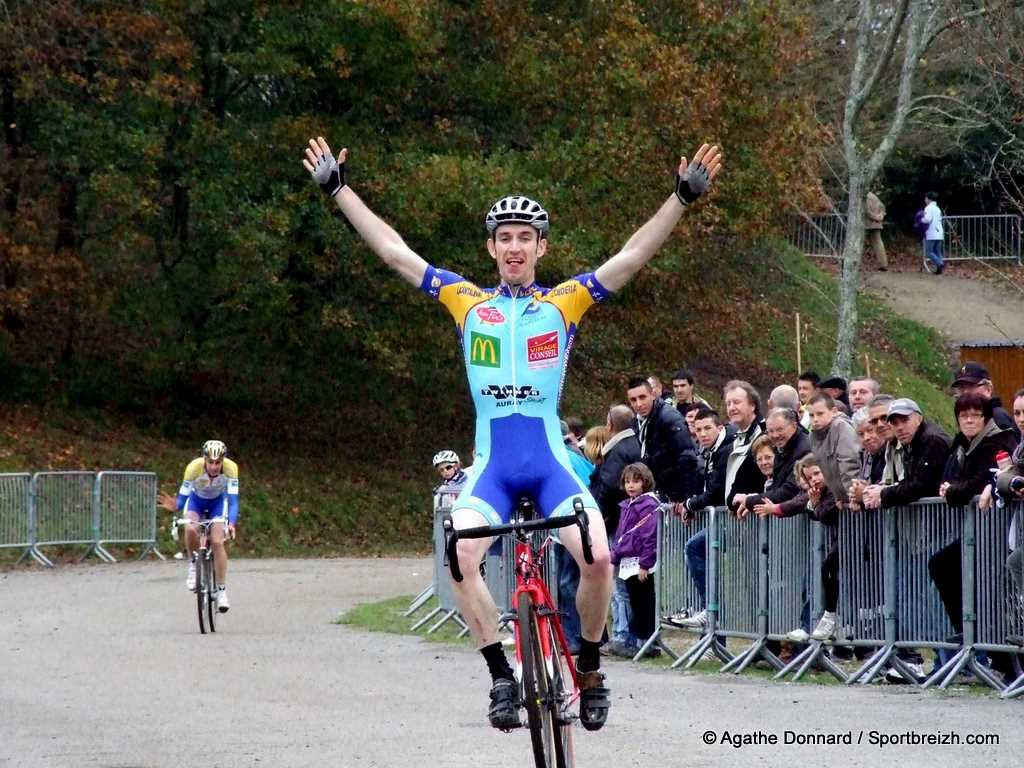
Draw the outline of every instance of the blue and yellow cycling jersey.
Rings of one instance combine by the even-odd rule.
[[[472,508],[493,523],[507,522],[519,496],[530,495],[546,516],[571,513],[571,498],[581,496],[586,507],[598,507],[574,473],[561,435],[558,411],[569,356],[582,316],[589,308],[609,295],[592,273],[580,274],[548,290],[535,284],[515,290],[507,286],[484,290],[454,273],[428,266],[420,289],[442,302],[454,318],[462,345],[469,384],[476,411],[475,459],[473,476],[456,501],[455,508]]]
[[[239,509],[239,476],[237,464],[230,459],[224,458],[221,473],[212,478],[205,472],[205,461],[203,457],[198,457],[187,464],[177,498],[177,508],[182,511],[193,511],[199,513],[201,520],[224,515],[233,525],[237,521]]]

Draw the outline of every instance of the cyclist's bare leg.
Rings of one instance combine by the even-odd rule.
[[[611,595],[613,590],[612,569],[606,532],[603,519],[598,511],[587,509],[594,562],[588,565],[584,560],[579,528],[567,527],[559,530],[559,539],[579,564],[581,576],[576,601],[581,624],[581,634],[584,639],[594,642],[601,640],[606,624]]]
[[[459,565],[463,576],[463,582],[452,581],[457,607],[480,648],[498,641],[497,607],[479,571],[479,566],[492,542],[493,538],[459,540],[457,545]],[[451,514],[455,529],[463,529],[487,525],[487,521],[478,511],[466,509],[457,509]]]
[[[228,561],[225,544],[225,529],[223,523],[217,523],[210,526],[209,533],[209,538],[213,551],[215,573],[217,586],[223,586],[226,582],[226,574]]]
[[[610,692],[606,685],[604,674],[600,670],[600,661],[597,648],[603,634],[613,586],[608,543],[603,520],[599,511],[587,508],[592,543],[593,563],[588,565],[583,558],[581,535],[577,527],[560,528],[560,539],[579,564],[581,576],[577,596],[577,608],[580,616],[582,641],[577,666],[580,695],[580,721],[587,730],[598,730],[605,724],[610,706]]]
[[[185,536],[186,558],[190,561],[195,552],[199,547],[200,539],[198,526],[194,524],[198,519],[198,513],[187,510],[183,512],[183,517],[191,521],[185,528]]]

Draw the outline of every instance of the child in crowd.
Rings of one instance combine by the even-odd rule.
[[[631,632],[643,643],[655,632],[655,597],[654,580],[651,574],[657,564],[657,533],[660,502],[654,491],[654,478],[649,468],[641,463],[631,463],[622,472],[621,485],[628,498],[619,505],[621,510],[616,540],[611,549],[611,562],[618,567],[619,578],[625,582],[629,595],[632,612]],[[654,656],[661,652],[652,649]]]
[[[818,460],[812,452],[798,460],[795,468],[796,476],[807,489],[806,512],[817,522],[825,526],[827,539],[827,554],[821,566],[821,576],[825,595],[824,613],[809,637],[813,640],[824,640],[835,639],[840,622],[837,612],[839,593],[838,517],[839,507],[826,481]],[[788,634],[789,639],[799,643],[808,640],[804,630],[798,629]]]

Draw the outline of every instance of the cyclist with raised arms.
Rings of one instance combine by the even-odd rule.
[[[234,538],[239,509],[239,476],[237,464],[225,456],[227,449],[221,440],[209,440],[204,443],[201,456],[194,459],[187,465],[177,497],[162,493],[160,505],[170,511],[180,510],[183,517],[193,522],[219,517],[227,518],[228,524],[217,523],[210,526],[209,539],[213,549],[215,578],[218,589],[215,597],[218,612],[228,612],[230,605],[226,590],[227,554],[224,537]],[[199,534],[197,525],[189,524],[186,528],[185,539],[188,563],[186,585],[189,590],[194,590],[196,585],[195,553],[199,546]]]
[[[594,271],[578,275],[548,290],[535,283],[536,264],[548,249],[549,218],[541,204],[517,194],[497,201],[485,216],[487,250],[496,263],[500,280],[498,287],[483,289],[457,274],[434,267],[412,250],[392,227],[375,215],[345,182],[346,148],[336,161],[326,141],[322,137],[310,140],[303,163],[323,192],[330,196],[370,248],[405,280],[446,306],[457,326],[476,414],[474,474],[453,505],[452,520],[457,529],[507,523],[520,496],[531,496],[545,517],[573,514],[572,499],[580,496],[587,512],[593,544],[593,564],[585,563],[578,528],[560,528],[560,538],[581,568],[577,600],[583,633],[577,666],[580,689],[580,721],[589,730],[598,730],[606,721],[611,696],[600,668],[599,650],[613,585],[607,537],[598,505],[573,473],[560,430],[558,408],[568,357],[581,318],[588,308],[624,286],[652,257],[670,235],[687,206],[703,195],[722,166],[719,147],[703,144],[690,163],[680,158],[674,190],[655,215],[627,240],[622,249]],[[491,543],[489,539],[459,539],[458,560],[465,564],[463,582],[453,582],[457,603],[487,663],[492,679],[490,725],[505,730],[519,726],[517,685],[498,638],[497,609],[477,568]]]

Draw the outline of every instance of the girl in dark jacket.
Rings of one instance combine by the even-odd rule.
[[[809,636],[803,628],[794,629],[786,636],[792,641],[805,643],[808,639],[824,641],[837,638],[839,628],[841,623],[837,612],[839,595],[838,505],[826,482],[817,457],[810,452],[797,461],[794,471],[799,483],[806,490],[793,500],[775,505],[763,513],[785,518],[803,512],[825,527],[827,553],[821,565],[821,577],[824,589],[824,612]],[[804,505],[799,508],[797,499],[804,499]]]
[[[938,491],[950,506],[959,507],[968,505],[973,497],[981,493],[992,478],[992,470],[997,467],[996,454],[1002,451],[1013,452],[1018,442],[1018,437],[1013,430],[1003,430],[993,420],[993,402],[975,391],[958,396],[955,405],[955,412],[960,429],[953,442],[951,455],[946,465],[943,482]],[[963,627],[961,581],[961,540],[957,539],[929,559],[929,570],[955,631],[961,634]]]
[[[655,599],[654,580],[650,573],[656,568],[659,501],[654,492],[654,478],[649,468],[642,463],[632,463],[623,470],[621,482],[627,497],[620,505],[621,510],[616,538],[610,554],[612,564],[619,566],[619,578],[624,579],[629,594],[633,617],[630,628],[642,645],[655,631]]]

